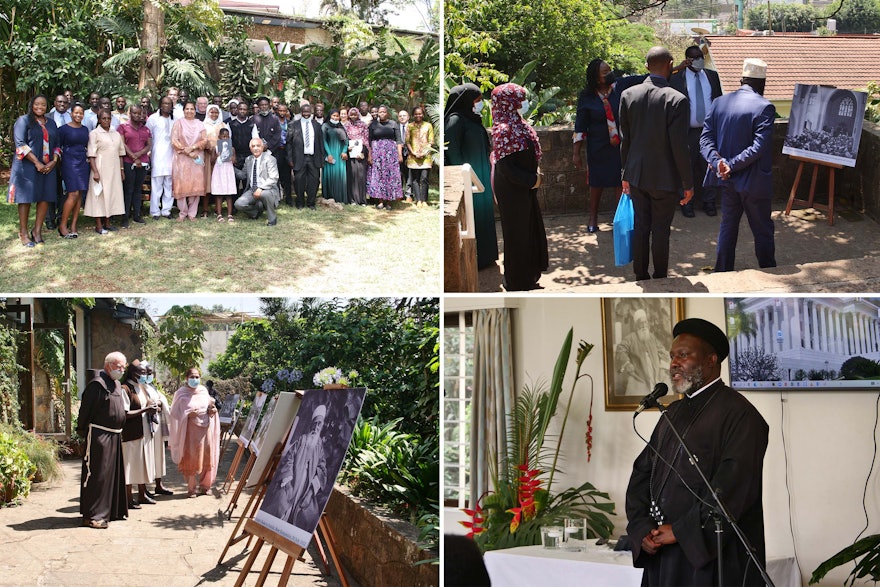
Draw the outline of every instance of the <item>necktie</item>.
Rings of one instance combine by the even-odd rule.
[[[310,140],[310,122],[307,118],[305,123],[304,146],[304,150],[307,151],[309,150]]]
[[[702,126],[706,116],[705,105],[700,73],[698,70],[695,74],[695,94],[694,98],[696,103],[695,108],[695,113],[696,121],[699,126]]]
[[[252,171],[252,186],[251,184],[252,189],[256,189],[258,181],[257,170],[259,159],[254,159]]]

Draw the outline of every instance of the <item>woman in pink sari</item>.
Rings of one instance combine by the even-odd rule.
[[[220,428],[218,410],[207,390],[200,382],[200,371],[196,368],[190,368],[186,374],[186,383],[175,392],[172,402],[170,415],[171,433],[169,444],[173,461],[177,463],[180,473],[186,478],[189,497],[207,494],[216,477],[218,465]]]
[[[195,105],[189,102],[184,108],[184,118],[176,120],[172,128],[171,140],[174,151],[172,166],[172,189],[180,214],[178,220],[181,221],[187,218],[194,221],[197,215],[199,199],[206,196],[205,163],[205,149],[208,143],[205,126],[203,122],[195,118]]]

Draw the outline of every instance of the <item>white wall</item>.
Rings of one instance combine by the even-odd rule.
[[[877,394],[868,392],[795,392],[751,392],[745,394],[770,425],[770,440],[764,466],[764,504],[767,552],[771,556],[794,556],[796,547],[805,586],[817,565],[854,540],[865,524],[861,500],[873,453],[873,428]],[[605,412],[604,407],[604,373],[600,299],[571,297],[529,297],[516,300],[514,331],[517,386],[542,378],[548,382],[565,333],[574,326],[574,349],[581,338],[596,345],[582,371],[593,375],[594,383],[592,462],[587,463],[585,437],[589,400],[589,379],[580,379],[566,427],[562,453],[566,459],[561,465],[564,474],[553,479],[555,490],[589,481],[601,490],[609,493],[616,506],[614,535],[625,534],[625,492],[633,461],[644,445],[633,431],[631,412]],[[693,297],[686,300],[685,316],[702,317],[722,326],[724,319],[722,298]],[[869,483],[867,505],[872,524],[866,534],[880,532],[880,504],[875,477]],[[570,361],[557,416],[550,430],[558,433],[574,373],[574,361]],[[655,410],[641,414],[636,421],[642,436],[649,436],[660,416]],[[821,585],[841,585],[851,567],[831,573]],[[785,435],[791,496],[792,526],[789,522],[789,501],[785,480],[786,460],[782,445],[783,430]],[[724,380],[729,381],[726,361],[721,372]]]

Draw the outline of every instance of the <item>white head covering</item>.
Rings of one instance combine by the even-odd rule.
[[[222,125],[223,123],[223,118],[221,110],[218,106],[214,104],[210,104],[206,109],[205,114],[205,119],[204,121],[205,125],[211,126]],[[216,120],[212,120],[208,115],[212,109],[216,110],[218,114],[218,118]]]
[[[754,58],[744,59],[742,77],[746,78],[761,79],[766,79],[767,63],[762,60]]]
[[[320,416],[322,420],[326,418],[327,409],[325,405],[319,405],[313,412],[311,418],[313,420]]]

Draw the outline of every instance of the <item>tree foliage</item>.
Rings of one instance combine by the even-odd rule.
[[[779,361],[775,354],[765,352],[764,348],[750,347],[740,351],[731,359],[731,379],[737,381],[776,381],[780,379],[779,372]]]
[[[771,4],[770,13],[771,22],[768,26],[768,12],[766,6],[759,6],[748,11],[746,15],[746,22],[748,27],[755,30],[771,30],[779,32],[809,32],[814,30],[824,23],[818,20],[822,17],[813,5],[805,4]]]
[[[880,32],[880,4],[875,0],[839,0],[828,7],[829,14],[839,8],[835,17],[837,21],[837,29],[839,33],[871,34]]]
[[[199,318],[199,314],[187,306],[173,306],[166,314],[159,326],[156,360],[170,370],[174,378],[180,379],[188,369],[199,365],[204,356],[202,344],[205,340],[205,325]]]
[[[880,363],[864,357],[856,356],[848,359],[843,363],[840,369],[840,374],[843,379],[868,379],[880,377]]]
[[[328,366],[335,366],[345,371],[355,369],[361,374],[356,383],[369,389],[363,411],[365,419],[379,414],[383,423],[402,417],[401,431],[434,438],[438,433],[439,387],[438,365],[439,303],[437,299],[420,299],[409,301],[382,299],[321,300],[306,298],[292,303],[276,298],[263,299],[262,311],[267,318],[244,323],[232,336],[226,351],[208,366],[213,377],[230,378],[240,372],[248,377],[254,390],[260,389],[264,380],[272,378],[282,368],[303,370],[303,386],[309,388],[315,373]]]

